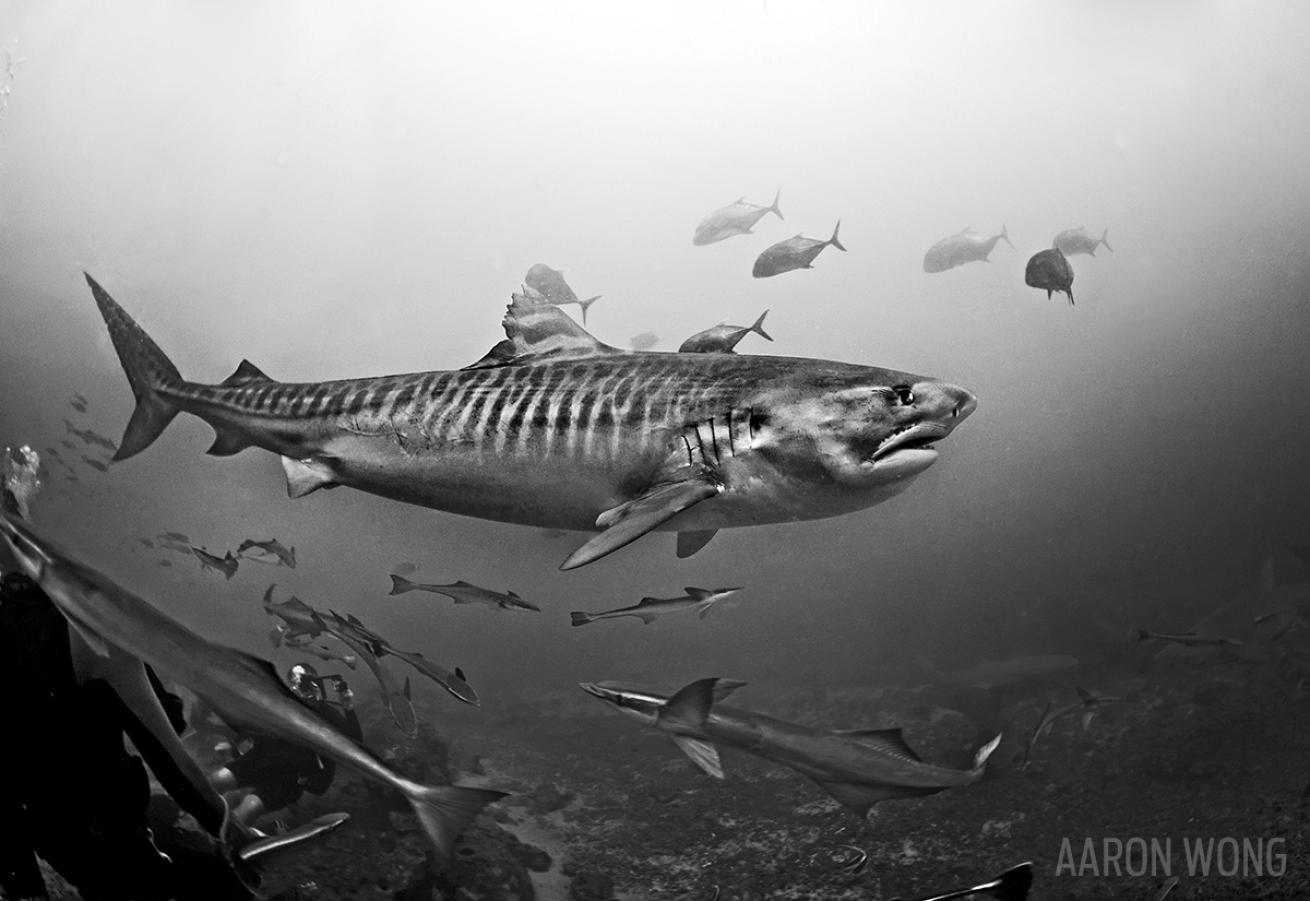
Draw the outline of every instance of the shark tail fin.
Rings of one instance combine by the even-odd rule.
[[[783,215],[780,210],[779,204],[780,194],[780,186],[775,193],[775,198],[772,204],[766,212],[773,212],[780,220],[784,219]]]
[[[982,891],[999,901],[1024,901],[1028,896],[1033,878],[1033,868],[1031,862],[1025,862],[1001,874]]]
[[[159,436],[181,409],[159,393],[160,388],[180,385],[183,380],[178,370],[161,349],[118,303],[88,274],[84,273],[127,377],[136,400],[136,406],[119,446],[112,459],[118,461],[126,459],[145,449]]]
[[[773,341],[772,337],[763,330],[763,323],[769,311],[766,309],[757,319],[749,329],[749,331],[754,332],[766,340]]]
[[[995,737],[981,746],[975,754],[972,770],[976,774],[981,775],[985,768],[987,760],[1000,744],[1002,738],[1002,734],[998,733]]]
[[[391,574],[392,586],[389,596],[399,595],[415,589],[415,583],[401,576],[395,574]]]
[[[579,304],[582,314],[583,324],[586,325],[587,315],[588,308],[604,295],[597,295],[584,300],[580,300]]]
[[[571,625],[575,627],[585,625],[594,621],[594,616],[590,613],[578,611],[574,611],[570,613],[571,619]]]
[[[1008,227],[1004,223],[999,237],[1004,240],[1013,249],[1015,248],[1008,234]]]
[[[1099,244],[1104,246],[1113,253],[1113,247],[1108,242],[1108,226],[1103,231],[1103,233],[1099,240]]]
[[[505,792],[448,785],[428,786],[411,783],[404,792],[443,863],[449,861],[458,835],[467,827],[485,806],[507,796]]]
[[[841,222],[840,218],[834,227],[834,231],[828,243],[840,250],[844,252],[848,250],[840,241],[838,236]]]

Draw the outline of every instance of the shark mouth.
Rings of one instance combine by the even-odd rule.
[[[934,443],[949,434],[949,429],[937,423],[917,423],[895,431],[884,439],[869,458],[870,462],[880,462],[891,456],[902,452],[919,451],[935,454]]]

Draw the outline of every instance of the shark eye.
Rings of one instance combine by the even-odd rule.
[[[914,401],[914,396],[910,387],[905,385],[892,386],[891,390],[895,395],[902,405],[911,405]]]

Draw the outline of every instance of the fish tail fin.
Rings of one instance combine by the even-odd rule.
[[[1033,878],[1033,868],[1031,862],[1025,862],[1001,874],[984,890],[986,894],[1000,901],[1024,901],[1028,896]]]
[[[126,459],[147,448],[162,432],[180,410],[177,405],[160,395],[159,388],[180,385],[183,380],[178,370],[161,349],[118,303],[88,274],[84,273],[136,399],[136,406],[119,446],[112,458],[115,462]]]
[[[399,575],[391,574],[392,586],[389,596],[402,594],[415,589],[415,583]]]
[[[595,617],[589,613],[576,611],[570,613],[571,619],[571,625],[575,627],[588,624],[594,621]]]
[[[775,193],[775,198],[772,204],[766,212],[773,212],[780,220],[784,219],[783,215],[780,210],[779,204],[780,194],[780,186]]]
[[[763,328],[763,323],[769,311],[767,308],[757,319],[749,329],[759,335],[766,340],[773,341],[771,337]]]
[[[1068,298],[1070,306],[1074,306],[1075,302],[1071,287],[1065,290]]]
[[[1108,242],[1108,226],[1103,231],[1103,233],[1099,240],[1099,244],[1104,246],[1113,253],[1113,248]]]
[[[597,295],[584,300],[580,300],[578,303],[581,308],[583,323],[585,326],[587,319],[587,313],[588,309],[591,305],[602,297],[602,295]]]
[[[505,792],[448,785],[428,786],[411,783],[403,790],[443,863],[450,859],[454,844],[459,835],[485,806],[507,796]]]
[[[1015,248],[1008,234],[1008,229],[1006,224],[1003,224],[1002,230],[999,237],[1004,240],[1013,249]]]
[[[986,763],[989,758],[999,745],[1002,738],[1002,734],[998,733],[995,737],[981,746],[975,754],[973,764],[972,771],[976,776],[981,776],[985,769]]]
[[[834,227],[834,231],[828,243],[840,250],[844,252],[848,250],[840,241],[838,236],[841,222],[840,218]]]

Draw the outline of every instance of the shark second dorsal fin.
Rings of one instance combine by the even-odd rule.
[[[243,359],[236,370],[220,384],[224,387],[229,387],[259,382],[268,382],[273,380],[247,359]]]
[[[855,730],[844,731],[837,733],[844,738],[891,755],[916,762],[923,761],[906,742],[900,727],[891,729]]]
[[[498,343],[487,355],[467,368],[488,368],[547,359],[568,359],[626,353],[625,351],[600,342],[559,308],[546,300],[542,294],[525,286],[523,293],[514,293],[502,323],[507,336],[506,340]]]

